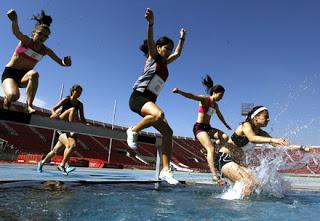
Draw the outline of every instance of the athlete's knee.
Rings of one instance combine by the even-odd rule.
[[[20,93],[18,92],[11,92],[13,93],[9,93],[5,95],[7,100],[10,101],[17,101],[19,99],[20,95]]]
[[[76,146],[76,142],[69,142],[66,144],[66,148],[69,148],[67,149],[73,150]]]
[[[223,132],[222,137],[226,142],[228,139],[228,135],[224,133]]]
[[[154,115],[153,116],[155,122],[162,121],[163,121],[164,117],[164,113],[161,111],[158,112]]]
[[[48,155],[57,155],[58,153],[58,149],[52,149],[54,150],[50,151]]]
[[[38,80],[39,78],[39,73],[36,71],[32,70],[31,72],[30,70],[29,76],[29,80],[34,81]]]

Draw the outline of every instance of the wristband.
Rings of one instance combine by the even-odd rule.
[[[153,22],[151,25],[149,22],[148,26],[151,27],[153,26]]]
[[[180,40],[183,41],[186,39],[181,37]]]

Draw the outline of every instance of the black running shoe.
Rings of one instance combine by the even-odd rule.
[[[63,175],[67,176],[68,174],[68,172],[67,172],[65,167],[61,165],[59,165],[58,164],[57,169],[62,172]]]

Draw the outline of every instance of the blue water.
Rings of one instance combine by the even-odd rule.
[[[320,193],[310,192],[288,192],[282,198],[270,197],[261,195],[241,200],[225,200],[218,198],[221,191],[209,185],[180,185],[176,187],[163,186],[158,190],[154,190],[154,184],[80,184],[51,181],[47,182],[27,183],[0,185],[0,220],[99,220],[178,220],[283,220],[319,220],[320,202]]]

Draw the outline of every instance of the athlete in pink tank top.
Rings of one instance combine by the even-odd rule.
[[[195,95],[191,93],[185,92],[177,88],[173,88],[173,93],[177,93],[187,98],[194,100],[199,101],[198,111],[198,115],[196,123],[194,125],[193,130],[196,140],[197,138],[205,149],[201,152],[206,152],[206,156],[207,160],[212,176],[213,181],[221,184],[222,180],[218,177],[217,173],[217,169],[215,165],[215,147],[211,140],[211,139],[215,139],[217,144],[223,141],[227,142],[228,137],[225,133],[218,129],[211,127],[210,122],[213,113],[216,113],[218,117],[225,126],[229,129],[231,129],[229,125],[226,123],[217,103],[219,101],[223,98],[224,93],[225,89],[220,85],[213,85],[212,79],[207,75],[203,82],[202,82],[207,89],[207,91],[211,96]]]
[[[20,96],[19,88],[26,88],[26,106],[25,111],[31,113],[35,112],[33,105],[33,101],[35,97],[38,86],[39,73],[34,68],[38,62],[42,59],[43,56],[47,55],[52,59],[62,66],[71,66],[71,59],[69,56],[62,59],[57,56],[51,49],[46,47],[44,43],[48,38],[50,34],[50,29],[49,27],[52,21],[51,17],[47,15],[43,11],[38,15],[32,17],[37,23],[32,33],[31,37],[25,35],[20,31],[18,23],[18,16],[14,10],[9,10],[7,14],[12,23],[12,31],[15,36],[20,42],[16,48],[14,53],[2,74],[2,84],[5,96],[4,97],[3,109],[9,109],[11,103],[18,100]]]

